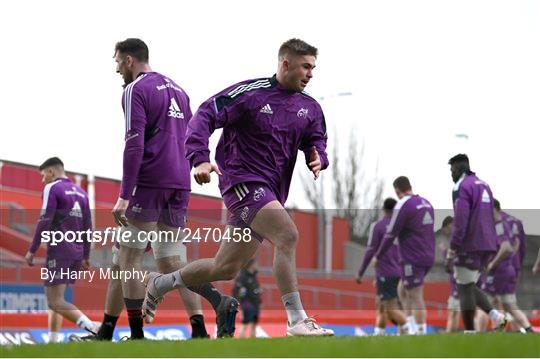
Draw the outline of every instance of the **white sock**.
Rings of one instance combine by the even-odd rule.
[[[407,319],[408,334],[410,335],[414,335],[416,334],[418,329],[417,328],[416,320],[415,320],[414,316],[408,316]]]
[[[428,334],[427,333],[427,324],[425,323],[421,324],[418,324],[417,327],[417,334],[422,335]]]
[[[174,272],[167,274],[162,275],[154,280],[154,284],[159,294],[162,295],[176,288],[183,288],[187,287],[182,278],[179,271],[174,271]]]
[[[489,316],[492,322],[494,322],[499,318],[501,317],[502,313],[500,313],[497,309],[493,309],[489,312]]]
[[[307,315],[304,310],[301,301],[299,292],[292,292],[282,296],[281,298],[286,310],[289,324],[293,325],[307,318]]]
[[[79,318],[76,323],[79,328],[87,330],[92,331],[95,326],[94,322],[91,321],[87,316],[83,314]]]
[[[51,343],[57,343],[61,342],[60,337],[60,333],[58,332],[48,332],[48,336],[49,338],[48,342]]]
[[[385,328],[375,327],[374,330],[374,335],[384,335],[385,333]]]

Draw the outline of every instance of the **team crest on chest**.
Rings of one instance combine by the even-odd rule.
[[[300,118],[307,118],[308,113],[308,109],[304,108],[302,108],[297,112],[297,116]]]

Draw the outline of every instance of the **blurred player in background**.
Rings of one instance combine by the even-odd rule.
[[[405,313],[401,309],[398,300],[398,294],[397,290],[401,271],[399,257],[399,250],[396,240],[391,247],[383,254],[379,258],[378,264],[375,268],[377,295],[379,300],[380,306],[379,314],[375,330],[375,334],[384,334],[387,318],[397,325],[400,333],[405,332],[407,322]],[[357,283],[361,283],[364,274],[373,257],[377,252],[382,243],[383,238],[387,230],[392,216],[392,212],[397,202],[394,198],[386,198],[383,204],[383,218],[371,226],[368,241],[368,246],[356,278]]]
[[[43,203],[40,216],[31,245],[25,257],[28,264],[33,267],[34,256],[47,232],[55,231],[63,233],[72,232],[76,234],[92,230],[92,220],[87,193],[66,176],[63,162],[57,157],[53,157],[46,160],[39,168],[45,187],[43,193]],[[98,330],[98,324],[93,322],[74,305],[66,301],[64,297],[67,286],[76,283],[72,276],[62,274],[60,271],[72,273],[89,269],[90,240],[85,233],[82,237],[85,243],[78,243],[74,241],[62,241],[54,245],[48,244],[46,261],[45,265],[50,276],[44,280],[45,292],[49,309],[49,318],[48,322],[49,334],[49,342],[59,342],[61,338],[59,333],[62,322],[62,318],[66,318],[81,328],[94,333]]]
[[[143,256],[147,243],[151,243],[158,270],[164,274],[178,270],[187,260],[182,229],[185,225],[190,189],[189,164],[185,157],[184,144],[187,124],[191,117],[189,98],[183,89],[169,78],[152,70],[148,63],[149,55],[148,47],[142,40],[131,38],[116,44],[114,58],[117,64],[117,71],[124,79],[124,90],[122,100],[126,126],[122,181],[120,195],[113,210],[115,221],[131,234],[131,240],[121,242],[118,254],[118,267],[124,271],[141,270]],[[138,279],[121,281],[125,305],[127,310],[132,339],[144,338],[142,308],[145,292],[143,283]],[[225,331],[230,329],[230,316],[234,318],[236,311],[229,311],[230,304],[237,302],[234,298],[223,296],[207,282],[191,289],[205,297],[217,312],[218,336],[223,336]],[[207,336],[198,295],[180,287],[180,292],[192,322],[196,318],[197,338]],[[153,320],[154,312],[150,307],[144,314],[147,324]],[[152,240],[148,236],[156,233],[160,235],[158,240]],[[105,318],[104,322],[113,322],[114,318]]]
[[[484,284],[486,291],[493,296],[494,305],[499,308],[501,307],[513,316],[515,322],[523,332],[533,332],[532,328],[525,314],[521,311],[517,305],[516,291],[517,279],[517,270],[515,267],[514,257],[519,256],[519,237],[513,237],[513,233],[509,222],[503,219],[499,201],[494,199],[494,212],[496,227],[498,251],[496,255],[487,266],[486,273],[486,280]]]
[[[333,335],[332,331],[320,327],[303,309],[298,288],[295,259],[298,240],[298,231],[295,224],[283,206],[288,196],[290,184],[299,148],[304,152],[306,163],[316,179],[328,165],[326,150],[326,129],[323,112],[317,101],[302,92],[313,76],[317,53],[316,48],[299,39],[291,39],[282,44],[278,52],[278,71],[274,77],[244,81],[225,89],[202,104],[190,122],[186,144],[187,155],[194,169],[194,176],[199,185],[210,182],[210,174],[215,171],[219,176],[219,186],[226,206],[231,214],[226,231],[240,234],[240,242],[224,239],[215,258],[194,261],[179,271],[169,275],[150,274],[146,300],[154,307],[158,301],[151,298],[159,298],[174,288],[212,281],[233,279],[241,268],[254,256],[264,237],[274,245],[274,262],[273,273],[288,316],[287,336],[320,336]],[[218,128],[224,128],[216,152],[216,165],[210,162],[208,144],[210,135]]]
[[[446,332],[450,333],[458,331],[460,322],[460,305],[457,284],[453,272],[449,274],[449,280],[451,291],[448,301],[447,312],[448,310]],[[449,246],[449,241],[451,237],[453,228],[453,216],[447,216],[443,221],[440,231],[447,239],[441,247],[443,254],[443,258],[447,257],[447,253]],[[475,312],[475,330],[480,332],[486,330],[489,318],[484,312],[477,308]]]
[[[511,230],[511,236],[513,241],[514,253],[512,257],[512,261],[515,271],[515,277],[516,285],[519,280],[522,267],[523,267],[527,245],[526,238],[522,221],[515,217],[501,210],[500,211],[501,220],[507,223]],[[516,323],[519,327],[519,319],[511,323],[513,328]],[[496,200],[496,204],[500,209],[500,203]],[[519,329],[524,330],[524,328],[522,327]]]
[[[411,314],[407,319],[408,334],[427,334],[427,329],[426,316],[427,316],[423,294],[423,285],[425,277],[434,263],[435,255],[434,212],[429,201],[413,193],[409,178],[402,176],[398,178],[392,183],[399,200],[394,208],[393,214],[382,242],[375,256],[376,267],[380,265],[380,259],[392,246],[397,236],[399,245],[399,252],[402,265],[401,280],[403,284],[405,296],[403,305],[406,311],[410,310]]]
[[[540,272],[540,248],[537,255],[537,257],[534,264],[532,268],[532,272],[534,276],[535,275]]]
[[[243,313],[242,325],[240,332],[240,337],[246,337],[248,327],[250,332],[249,337],[256,337],[256,333],[257,325],[259,320],[261,303],[262,303],[261,297],[262,291],[257,277],[258,269],[258,265],[256,259],[251,259],[240,272],[235,281],[233,289],[233,296],[239,300]]]
[[[459,326],[460,314],[459,299],[457,287],[453,273],[449,273],[449,279],[451,291],[448,301],[447,312],[448,310],[447,319],[446,333],[456,332]],[[440,231],[448,240],[451,238],[453,223],[453,217],[449,216],[444,218]],[[442,249],[443,257],[446,258],[449,246],[446,242]]]
[[[493,212],[493,196],[489,185],[478,178],[470,169],[468,156],[459,154],[449,160],[452,179],[456,184],[453,191],[454,219],[452,236],[447,256],[446,265],[449,272],[453,271],[457,284],[460,303],[460,308],[466,332],[475,332],[475,326],[474,319],[477,306],[489,315],[494,328],[502,329],[506,326],[508,319],[504,314],[493,308],[485,294],[476,284],[482,272],[496,251],[496,241],[495,224]]]

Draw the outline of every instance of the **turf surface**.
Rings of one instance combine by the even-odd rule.
[[[0,357],[540,357],[540,334],[531,334],[487,333],[485,334],[467,334],[388,337],[355,337],[244,339],[169,341],[129,341],[117,343],[99,342],[29,345],[1,347]]]

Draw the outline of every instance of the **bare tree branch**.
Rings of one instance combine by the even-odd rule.
[[[331,154],[332,193],[330,197],[333,202],[328,208],[336,208],[336,214],[349,220],[352,240],[359,241],[367,236],[367,232],[371,223],[376,220],[381,203],[384,183],[379,176],[379,167],[378,160],[374,169],[368,168],[365,162],[366,147],[364,143],[359,143],[356,135],[357,131],[353,129],[350,133],[347,147],[348,151],[343,158],[341,150],[345,144],[343,139],[334,138],[334,147]],[[314,208],[321,208],[320,187],[309,176],[309,172],[300,174],[305,193],[309,201]],[[324,180],[324,176],[319,180]]]

